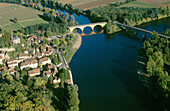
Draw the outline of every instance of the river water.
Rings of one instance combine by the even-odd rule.
[[[147,90],[139,80],[136,71],[136,62],[138,51],[142,46],[143,42],[141,38],[142,33],[138,32],[138,37],[135,37],[132,32],[128,33],[122,31],[117,33],[116,33],[109,36],[104,34],[102,34],[87,36],[82,37],[82,44],[79,50],[75,54],[72,59],[69,65],[72,71],[74,83],[79,86],[80,110],[83,111],[161,111],[159,103]],[[166,30],[170,25],[170,18],[156,21],[139,26],[140,27],[151,31],[155,30],[160,33]],[[76,14],[75,18],[80,24],[91,23],[86,17],[80,16],[79,18]],[[149,37],[149,35],[146,36]]]

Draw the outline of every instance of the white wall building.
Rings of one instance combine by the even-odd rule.
[[[40,75],[40,69],[38,68],[39,69],[35,69],[28,71],[28,74],[31,78],[33,76]]]
[[[45,65],[46,64],[51,64],[51,59],[47,57],[46,57],[39,59],[39,64]]]

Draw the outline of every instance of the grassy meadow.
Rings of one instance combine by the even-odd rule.
[[[20,29],[22,27],[29,26],[27,25],[32,25],[40,23],[46,23],[46,21],[42,20],[38,15],[43,13],[41,12],[40,12],[34,9],[27,7],[22,6],[20,5],[12,4],[8,4],[0,3],[0,26],[5,29],[11,31],[9,30]],[[14,19],[12,18],[16,17],[18,21],[18,23],[14,23],[9,19]]]

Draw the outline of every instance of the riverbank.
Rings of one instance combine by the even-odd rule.
[[[78,37],[77,38],[71,49],[70,55],[68,60],[66,60],[69,64],[70,62],[72,59],[72,58],[78,49],[80,48],[82,41],[81,35],[77,33],[77,34],[74,35]]]
[[[155,19],[152,20],[148,18],[147,21],[142,21],[138,22],[138,24],[129,25],[135,27],[142,25],[147,24],[151,22],[153,22],[159,20],[165,19],[170,17],[170,15],[168,16],[163,16],[159,18]],[[122,29],[121,29],[116,25],[116,28],[114,25],[115,25],[113,22],[112,25],[108,25],[107,27],[113,27],[111,26],[115,27],[113,28],[117,30],[113,30],[109,33],[105,32],[105,33],[110,34],[116,33],[122,31]],[[127,28],[123,27],[121,28],[125,29]],[[105,24],[107,25],[108,24],[112,24],[110,23]]]
[[[74,55],[79,48],[80,48],[82,41],[81,35],[77,33],[78,34],[73,33],[75,37],[76,35],[77,37],[77,38],[72,47],[71,48],[69,54],[70,52],[69,56],[70,55],[68,60],[65,60],[64,58],[64,60],[66,64],[67,69],[69,69],[69,65],[68,64],[71,60]],[[73,82],[73,78],[71,70],[69,70],[69,73],[70,79],[66,81],[68,84],[73,84],[71,85],[75,84]]]

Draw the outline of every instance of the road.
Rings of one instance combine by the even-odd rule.
[[[56,49],[57,52],[60,56],[62,62],[63,63],[59,66],[65,69],[68,69],[69,67],[64,58],[61,52],[57,50]],[[74,83],[73,84],[73,79],[71,70],[68,70],[69,72],[70,79],[65,81],[66,83],[71,84],[73,85]]]
[[[67,69],[67,65],[61,52],[57,50],[56,51],[59,55],[61,59],[62,63],[60,67],[65,68],[63,69]]]

